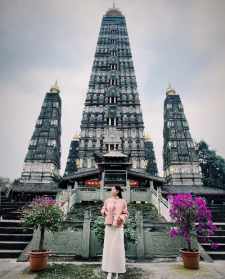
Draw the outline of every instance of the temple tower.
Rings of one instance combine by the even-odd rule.
[[[29,144],[28,150],[24,162],[24,164],[20,180],[21,183],[49,183],[53,182],[55,176],[59,176],[61,149],[61,103],[60,90],[56,82],[46,94],[43,102],[39,116],[36,122],[35,128]]]
[[[193,141],[191,136],[189,127],[184,111],[182,103],[180,97],[170,85],[166,92],[166,98],[164,104],[164,128],[163,132],[164,140],[163,152],[164,166],[164,176],[168,184],[175,185],[202,185],[202,179],[201,170],[198,158]]]
[[[132,56],[130,46],[125,17],[117,8],[113,7],[107,11],[103,17],[100,30],[90,79],[83,112],[81,124],[81,129],[79,145],[79,169],[84,169],[97,168],[96,157],[103,157],[106,152],[113,151],[118,151],[128,156],[133,168],[144,173],[146,167],[145,154],[144,126],[136,79]]]

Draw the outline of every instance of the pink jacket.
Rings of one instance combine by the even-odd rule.
[[[101,214],[105,217],[105,224],[113,225],[114,226],[119,227],[123,227],[125,221],[129,214],[127,208],[127,203],[125,199],[121,199],[119,198],[117,199],[113,198],[110,198],[106,199],[103,206],[101,210]]]

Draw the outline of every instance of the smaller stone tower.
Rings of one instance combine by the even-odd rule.
[[[61,147],[61,103],[60,90],[56,81],[54,85],[51,87],[50,91],[46,93],[43,104],[42,103],[41,111],[37,120],[34,131],[29,144],[28,150],[26,155],[22,172],[20,180],[21,183],[50,183],[54,181],[54,176],[58,176],[60,167]]]
[[[183,106],[180,97],[176,92],[170,85],[166,92],[166,98],[164,104],[164,128],[163,132],[164,140],[163,154],[164,164],[164,176],[168,184],[175,185],[202,185],[202,179],[201,170],[198,158],[192,138],[190,133],[189,126],[187,120],[185,116]]]

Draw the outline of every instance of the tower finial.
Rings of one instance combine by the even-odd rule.
[[[176,93],[175,89],[172,88],[171,83],[169,83],[169,85],[166,91],[166,95],[176,95]]]
[[[81,135],[77,132],[76,132],[73,137],[74,140],[79,140],[80,136]]]
[[[54,85],[51,87],[50,91],[55,93],[59,93],[60,91],[58,84],[58,81],[56,80]]]

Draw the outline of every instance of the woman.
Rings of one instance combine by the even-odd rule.
[[[128,215],[127,204],[126,200],[122,198],[122,190],[120,186],[117,185],[112,187],[111,193],[111,197],[105,200],[104,204],[101,210],[101,214],[105,217],[105,232],[103,249],[102,266],[102,270],[108,272],[107,279],[112,279],[112,273],[116,273],[115,278],[118,279],[118,273],[126,273],[125,262],[124,234],[124,223]]]

